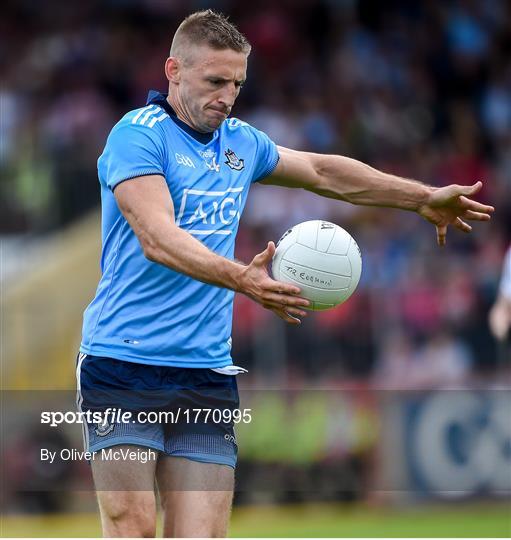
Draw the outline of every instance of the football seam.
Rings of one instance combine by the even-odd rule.
[[[329,254],[329,250],[334,238],[335,238],[337,231],[337,229],[334,229],[331,239],[329,243],[325,252]]]
[[[286,274],[286,278],[298,284],[299,285],[305,286],[319,290],[323,291],[334,292],[346,291],[350,289],[350,286],[346,287],[333,289],[320,287],[300,281],[298,281],[292,277]]]

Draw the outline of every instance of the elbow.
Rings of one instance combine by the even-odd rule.
[[[168,266],[175,259],[175,255],[174,251],[169,249],[168,240],[169,235],[173,232],[173,228],[151,227],[146,227],[138,232],[137,236],[144,256],[148,261],[161,264]]]
[[[140,241],[141,247],[145,258],[151,262],[155,262],[156,263],[160,262],[160,251],[154,241],[148,238],[141,238]]]
[[[328,176],[318,174],[317,179],[314,185],[310,190],[316,194],[328,198],[335,199],[344,201],[349,202],[345,196],[336,184],[331,182]]]
[[[158,262],[158,258],[157,253],[155,249],[151,247],[143,247],[143,253],[145,258],[151,262]]]

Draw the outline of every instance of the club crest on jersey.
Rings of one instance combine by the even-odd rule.
[[[227,159],[225,162],[231,169],[239,171],[243,169],[244,167],[244,159],[239,159],[236,155],[232,150],[228,148],[224,153]]]

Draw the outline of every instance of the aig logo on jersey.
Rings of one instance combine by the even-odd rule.
[[[242,159],[238,158],[234,151],[229,148],[224,152],[224,153],[227,159],[224,163],[228,165],[231,169],[238,171],[241,171],[244,167],[244,159]]]
[[[240,219],[241,205],[243,187],[237,187],[219,191],[211,191],[192,189],[184,189],[179,211],[175,223],[195,235],[228,235],[232,234]]]

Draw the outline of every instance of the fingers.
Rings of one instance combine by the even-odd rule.
[[[310,305],[310,302],[304,299],[298,298],[292,298],[288,300],[296,305],[288,305],[286,301],[267,301],[262,304],[266,309],[270,309],[280,317],[287,322],[294,322],[298,321],[301,322],[298,317],[306,317],[308,313],[298,306],[304,306],[306,301],[306,305]]]
[[[275,253],[276,249],[275,243],[273,241],[269,241],[266,250],[268,253],[270,261],[271,259]]]
[[[483,184],[480,180],[474,184],[470,186],[463,186],[462,191],[463,195],[473,195],[480,191],[481,187],[482,188]]]
[[[301,293],[301,289],[296,286],[289,283],[282,282],[274,280],[270,278],[267,282],[264,283],[264,288],[270,293],[274,293],[284,295],[289,295],[294,296]]]
[[[437,234],[437,242],[439,246],[445,246],[446,242],[447,226],[448,225],[436,226]],[[468,233],[472,231],[472,227],[467,223],[458,217],[452,224],[455,227],[463,232]]]
[[[491,219],[491,217],[489,214],[480,212],[476,212],[471,210],[466,210],[462,215],[463,218],[472,220],[481,221],[487,221]]]
[[[253,260],[253,263],[257,265],[266,267],[270,262],[275,252],[275,245],[273,241],[269,241],[266,249],[262,252],[256,255]]]
[[[267,285],[268,290],[262,295],[263,303],[263,307],[271,310],[289,324],[301,324],[301,320],[297,317],[304,317],[308,314],[302,308],[311,305],[307,299],[295,296],[301,292],[299,288],[290,284],[272,280]]]
[[[301,324],[301,320],[295,316],[291,315],[288,309],[286,312],[285,310],[276,308],[272,308],[272,311],[276,314],[287,323],[295,325],[299,325]]]
[[[436,226],[437,234],[437,242],[439,246],[445,246],[446,242],[447,227],[446,225],[442,225],[440,226]]]
[[[472,227],[464,220],[483,221],[487,221],[491,219],[491,213],[494,212],[494,207],[476,201],[470,198],[481,190],[483,183],[479,181],[470,186],[452,185],[437,189],[433,194],[429,206],[419,212],[426,219],[436,225],[437,237],[437,242],[440,247],[446,244],[447,225],[451,224],[463,232],[468,233],[472,231]]]
[[[275,310],[279,310],[296,316],[303,317],[307,316],[307,312],[302,309],[298,307],[282,305],[283,304],[265,303],[263,305],[266,309]]]
[[[495,211],[493,206],[483,204],[473,200],[462,195],[458,198],[463,208],[477,212],[481,212],[487,214],[490,218],[489,214]]]
[[[464,232],[468,233],[472,231],[472,227],[464,221],[459,217],[454,221],[453,225],[458,229]]]
[[[307,312],[301,309],[289,306],[285,308],[285,312],[292,315],[299,317],[305,317],[307,316]]]
[[[303,298],[294,295],[290,295],[270,293],[265,293],[263,296],[263,300],[268,304],[274,307],[288,307],[292,306],[301,307],[299,306],[306,307],[310,305],[309,301]]]

